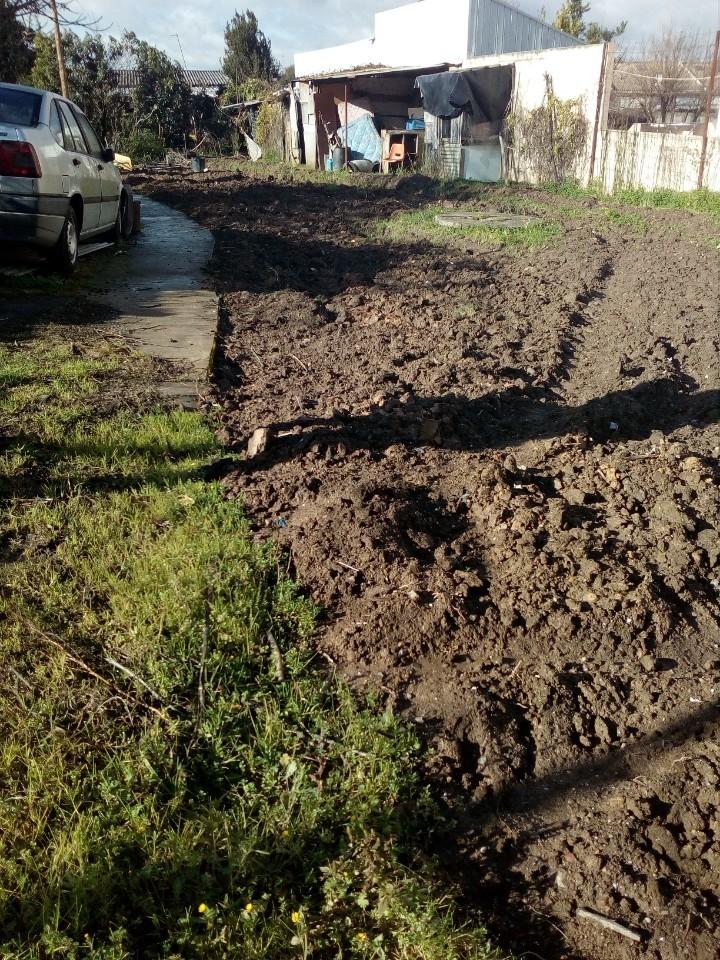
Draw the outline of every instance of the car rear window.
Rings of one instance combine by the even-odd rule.
[[[14,125],[35,127],[38,123],[42,99],[42,95],[8,87],[0,87],[0,122]]]

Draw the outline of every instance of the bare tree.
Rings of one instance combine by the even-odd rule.
[[[648,40],[641,50],[639,59],[624,59],[618,70],[618,90],[626,101],[635,106],[647,123],[671,123],[679,113],[695,123],[703,112],[707,89],[709,70],[707,52],[698,34],[665,27],[659,34]]]

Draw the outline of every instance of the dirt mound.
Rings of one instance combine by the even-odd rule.
[[[392,244],[370,239],[369,221],[426,201],[429,184],[392,191],[230,180],[211,181],[206,190],[165,184],[165,196],[217,230],[215,273],[224,292],[213,408],[227,443],[242,452],[256,427],[268,428],[267,450],[241,463],[225,479],[230,495],[244,497],[260,531],[286,544],[298,575],[328,612],[317,646],[358,686],[382,692],[392,706],[415,719],[435,748],[428,768],[442,785],[457,825],[456,865],[491,915],[494,934],[506,947],[554,958],[715,958],[720,930],[718,687],[720,680],[720,430],[719,269],[707,240],[712,225],[703,216],[645,211],[642,235],[607,219],[594,203],[568,210],[567,202],[529,193],[527,200],[564,226],[560,237],[539,249],[491,252],[468,238],[444,247],[418,240]],[[613,918],[641,935],[640,945],[575,916],[581,906]],[[502,211],[502,191],[490,199]]]

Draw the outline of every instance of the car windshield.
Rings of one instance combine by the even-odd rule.
[[[37,126],[39,117],[42,99],[42,95],[9,87],[0,87],[0,123],[6,123],[21,126]]]

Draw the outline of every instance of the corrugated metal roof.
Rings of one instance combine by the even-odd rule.
[[[229,80],[222,70],[181,70],[182,74],[189,86],[194,87],[211,88],[229,85]],[[117,87],[122,90],[132,90],[139,84],[139,72],[134,69],[124,69],[116,71],[116,79]]]
[[[188,83],[192,86],[204,87],[225,86],[229,85],[229,78],[220,70],[184,70],[183,72]]]
[[[472,0],[470,16],[469,58],[500,54],[515,53],[581,45],[581,41],[522,11],[499,0]]]

